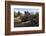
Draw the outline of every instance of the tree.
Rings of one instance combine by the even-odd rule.
[[[14,10],[14,17],[16,17],[16,13],[17,14]]]
[[[19,10],[18,12],[18,16],[22,15],[21,14]]]

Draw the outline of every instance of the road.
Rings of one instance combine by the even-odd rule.
[[[29,21],[25,21],[27,22],[23,22],[19,24],[14,24],[14,27],[29,27],[32,26],[30,27],[34,26],[38,26],[38,24],[33,24]]]

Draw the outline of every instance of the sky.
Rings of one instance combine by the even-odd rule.
[[[30,13],[34,13],[35,15],[36,12],[40,12],[39,11],[38,7],[37,9],[33,8],[14,8],[14,11],[16,11],[16,13],[19,11],[24,14],[24,11],[28,11]]]

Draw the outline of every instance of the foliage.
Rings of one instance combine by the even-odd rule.
[[[18,21],[21,20],[21,22],[31,21],[31,24],[33,24],[37,25],[39,22],[39,13],[38,12],[34,14],[32,14],[28,12],[25,11],[25,14],[20,13],[20,11],[17,12],[19,13],[14,12],[14,16],[15,18],[20,16],[20,18],[18,18]],[[23,15],[24,15],[24,16],[23,17]]]

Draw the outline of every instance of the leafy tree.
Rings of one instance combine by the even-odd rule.
[[[14,10],[14,17],[18,17],[17,16],[16,14],[17,14]]]
[[[19,17],[21,14],[19,10],[17,14]]]

